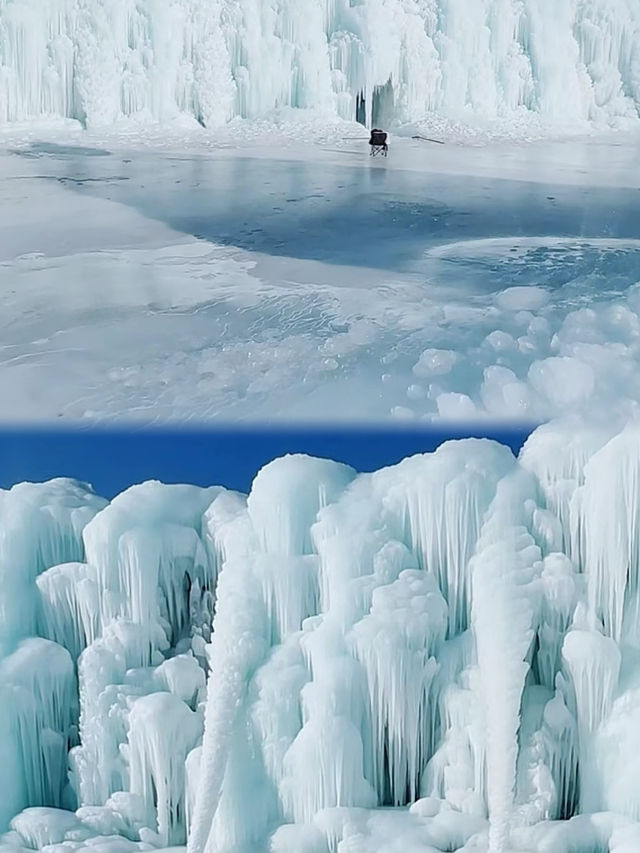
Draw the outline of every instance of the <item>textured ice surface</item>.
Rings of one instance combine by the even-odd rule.
[[[2,853],[46,849],[47,853],[103,849],[107,853],[128,853],[185,844],[192,853],[433,853],[438,850],[471,853],[633,853],[640,840],[639,773],[629,757],[637,750],[639,670],[637,504],[640,428],[585,427],[575,420],[551,423],[533,433],[517,460],[507,448],[487,440],[458,441],[364,476],[341,464],[297,455],[275,460],[258,473],[249,497],[228,491],[149,483],[130,489],[107,505],[86,487],[67,481],[18,486],[3,495],[0,525],[5,577],[13,579],[1,615],[5,641],[0,666],[0,724]],[[11,616],[24,600],[38,616],[19,633]]]
[[[108,125],[124,116],[137,116],[141,121],[166,120],[182,114],[209,126],[236,116],[256,117],[282,106],[310,108],[355,119],[359,98],[363,120],[414,120],[433,110],[459,114],[466,110],[490,117],[530,110],[565,121],[636,116],[640,97],[640,11],[635,0],[566,0],[550,5],[534,0],[483,0],[474,4],[459,0],[277,0],[179,0],[170,4],[144,0],[0,0],[0,122],[51,115],[82,119],[90,125]]]
[[[273,144],[238,143],[223,148],[204,131],[172,150],[132,152],[114,137],[105,151],[76,132],[57,134],[55,143],[23,142],[0,160],[0,282],[5,308],[0,319],[0,395],[13,403],[0,412],[0,419],[135,420],[290,419],[315,422],[394,419],[539,421],[578,410],[636,411],[640,400],[640,253],[638,137],[615,136],[592,141],[473,147],[394,139],[390,160],[369,163],[366,141],[304,146],[277,138]]]

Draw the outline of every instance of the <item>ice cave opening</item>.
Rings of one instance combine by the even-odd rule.
[[[65,480],[18,485],[0,494],[0,724],[2,853],[93,851],[124,853],[186,845],[189,853],[433,853],[438,850],[471,853],[631,853],[640,849],[640,778],[633,757],[640,745],[640,595],[640,430],[588,428],[558,421],[535,430],[518,456],[492,440],[447,441],[438,450],[365,475],[338,462],[295,455],[277,459],[258,472],[248,496],[224,489],[144,483],[107,502],[82,483]]]

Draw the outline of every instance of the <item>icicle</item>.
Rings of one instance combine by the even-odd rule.
[[[88,486],[71,480],[57,479],[45,484],[25,483],[15,486],[9,492],[0,492],[0,620],[0,657],[10,651],[16,642],[36,632],[38,597],[34,582],[39,574],[57,564],[82,560],[84,556],[82,537],[83,528],[107,502],[96,496]]]
[[[290,455],[277,460],[262,468],[254,481],[247,505],[250,518],[257,533],[261,548],[267,553],[284,556],[312,554],[314,550],[310,532],[319,512],[326,504],[334,502],[355,476],[355,472],[347,466],[333,462],[300,455]]]
[[[580,777],[580,807],[584,812],[596,811],[601,807],[600,776],[594,767],[593,738],[598,728],[610,711],[614,692],[618,684],[621,662],[621,655],[617,645],[612,639],[594,631],[573,630],[567,634],[561,651],[574,691],[579,737]]]
[[[541,683],[553,690],[556,674],[561,669],[561,659],[560,654],[565,634],[570,625],[578,598],[578,579],[571,563],[563,554],[556,553],[545,557],[541,578],[543,594],[538,633],[539,648],[536,659],[536,664]]]
[[[255,571],[261,582],[265,603],[271,626],[271,641],[273,645],[283,642],[289,634],[300,630],[303,622],[306,618],[317,613],[318,603],[318,560],[316,556],[289,557],[275,557],[265,554],[256,560]]]
[[[584,482],[584,472],[587,462],[609,439],[613,433],[613,427],[588,427],[570,419],[565,422],[556,422],[539,427],[527,440],[519,455],[520,464],[537,477],[549,508],[559,520],[563,534],[562,549],[570,559],[575,559],[580,566],[581,544],[581,537],[571,527],[571,501],[576,491]]]
[[[303,728],[286,754],[284,762],[284,776],[280,788],[286,815],[295,823],[309,823],[317,812],[328,807],[353,806],[372,808],[377,804],[377,796],[364,777],[361,733],[347,718],[338,716],[314,716]],[[314,773],[309,773],[309,767],[314,768]]]
[[[552,817],[559,819],[568,819],[576,813],[579,795],[578,776],[578,735],[575,719],[567,708],[560,692],[556,691],[555,697],[546,704],[544,711],[543,732],[548,765],[555,785],[556,795],[556,810]]]
[[[351,636],[356,656],[363,666],[367,677],[373,732],[373,775],[379,801],[384,803],[388,798],[395,806],[416,800],[419,789],[419,775],[431,752],[431,729],[430,688],[437,669],[436,655],[445,636],[447,625],[447,608],[434,579],[422,572],[405,570],[394,583],[374,589],[370,614],[355,625]]]
[[[99,620],[100,608],[99,589],[89,576],[88,565],[81,563],[69,563],[53,567],[38,577],[36,583],[40,594],[41,632],[44,636],[64,646],[76,660],[87,645],[99,636],[100,630]]]
[[[0,740],[0,750],[9,752],[8,769],[13,765],[15,776],[11,783],[24,797],[18,808],[29,806],[64,806],[65,802],[67,751],[74,742],[77,713],[76,681],[72,659],[66,649],[46,639],[31,638],[22,642],[14,652],[0,663],[0,690],[2,694],[2,715],[8,731],[5,735],[9,742]]]
[[[398,476],[402,478],[403,469],[413,474],[401,491],[395,484],[385,502],[388,509],[398,514],[398,524],[410,546],[416,553],[422,567],[435,575],[449,608],[449,635],[454,636],[468,628],[470,605],[470,582],[468,564],[476,545],[484,515],[494,496],[497,483],[514,465],[513,456],[503,447],[487,441],[470,440],[443,444],[432,454],[422,457],[419,472],[413,460],[407,460],[398,467]]]
[[[189,753],[197,744],[201,735],[201,719],[176,696],[166,693],[157,693],[134,700],[129,716],[128,755],[130,768],[131,792],[143,798],[150,821],[157,822],[157,830],[160,839],[164,847],[184,843],[186,836],[186,789],[185,762]]]
[[[284,774],[284,757],[302,727],[301,690],[311,679],[300,647],[299,636],[293,636],[275,650],[256,674],[253,685],[257,697],[251,708],[251,718],[266,774],[276,791],[281,784]]]
[[[588,597],[590,610],[594,618],[601,619],[606,633],[619,643],[622,636],[625,599],[637,600],[640,595],[640,464],[640,431],[637,426],[630,426],[611,440],[591,458],[585,469],[585,482],[573,499],[571,521],[574,538],[581,541],[581,565],[588,578]]]
[[[145,693],[144,685],[125,684],[127,670],[148,666],[151,662],[151,644],[147,627],[121,621],[110,624],[102,636],[87,647],[78,660],[78,670],[80,694],[80,745],[71,751],[70,760],[75,789],[81,804],[102,805],[114,792],[126,790],[128,777],[126,765],[120,747],[126,742],[128,725],[128,699]]]

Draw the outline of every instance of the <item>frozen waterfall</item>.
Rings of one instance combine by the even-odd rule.
[[[129,853],[186,844],[190,853],[396,853],[521,853],[629,853],[640,849],[640,776],[637,767],[640,673],[638,505],[640,430],[632,425],[620,432],[552,422],[533,433],[517,460],[506,447],[487,440],[455,441],[372,474],[360,474],[343,464],[301,456],[279,458],[260,471],[248,496],[224,490],[145,483],[106,503],[84,485],[65,480],[17,486],[0,494],[0,637],[0,757],[4,771],[0,787],[0,853],[94,851]]]
[[[640,105],[640,6],[633,0],[429,0],[204,0],[0,0],[0,123],[49,116],[77,118],[90,126],[105,126],[132,115],[146,121],[165,121],[184,114],[209,127],[238,116],[256,119],[282,107],[304,108],[366,123],[412,122],[432,112],[454,115],[508,116],[523,110],[566,121],[637,116]]]

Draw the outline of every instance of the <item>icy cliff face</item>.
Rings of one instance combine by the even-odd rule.
[[[3,656],[0,662],[0,757],[8,773],[0,784],[0,822],[13,828],[0,841],[2,853],[47,847],[47,853],[90,848],[126,853],[187,843],[190,853],[228,853],[247,849],[277,853],[428,853],[458,850],[470,853],[637,851],[640,840],[640,776],[630,756],[638,750],[640,430],[613,431],[553,423],[534,432],[518,459],[493,441],[453,441],[431,453],[365,476],[332,461],[293,456],[274,461],[259,473],[248,497],[224,490],[146,484],[127,491],[108,505],[82,485],[63,481],[18,487],[0,497]],[[21,627],[13,615],[25,601],[32,620]]]
[[[308,108],[366,122],[413,121],[434,110],[458,116],[467,112],[490,117],[528,110],[565,121],[637,115],[640,102],[640,9],[636,0],[472,0],[183,0],[0,0],[0,123],[48,115],[77,118],[92,126],[106,125],[126,115],[162,121],[183,113],[211,126],[237,116],[255,118],[282,106]]]

